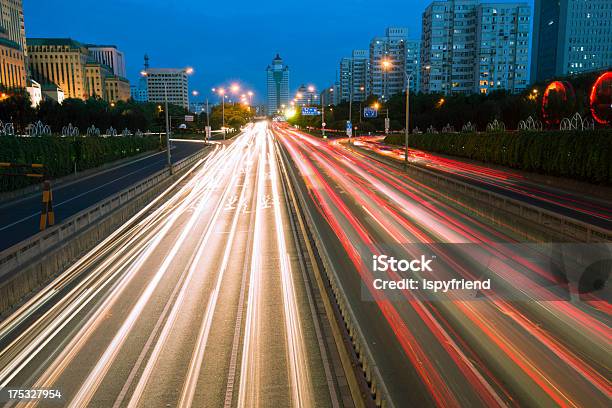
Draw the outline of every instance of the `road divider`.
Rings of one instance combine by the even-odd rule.
[[[564,242],[599,243],[612,242],[612,231],[533,205],[478,187],[469,184],[437,172],[411,164],[406,168],[404,162],[382,156],[352,144],[349,148],[358,153],[385,164],[396,168],[405,170],[410,177],[430,187],[442,198],[449,202],[461,205],[464,209],[497,225],[511,230],[522,237],[530,239]]]
[[[82,254],[91,249],[148,204],[168,187],[171,183],[190,170],[208,154],[208,149],[204,149],[174,164],[171,169],[167,168],[158,172],[126,189],[115,194],[55,225],[5,250],[0,253],[0,316],[6,314],[25,297],[64,269]]]

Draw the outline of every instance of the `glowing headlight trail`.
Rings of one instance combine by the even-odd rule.
[[[293,281],[291,266],[289,260],[283,222],[280,208],[281,198],[279,191],[280,180],[278,175],[276,146],[273,141],[269,130],[267,136],[268,144],[268,153],[272,190],[276,234],[278,250],[278,255],[281,261],[281,275],[286,333],[288,344],[288,351],[290,362],[291,382],[293,390],[293,407],[312,407],[314,402],[309,398],[312,394],[310,387],[310,380],[306,366],[307,358],[303,342],[304,337],[302,331]]]
[[[13,357],[12,361],[3,368],[0,373],[1,384],[7,384],[30,361],[41,351],[48,342],[52,340],[55,334],[75,317],[78,311],[82,309],[102,288],[101,287],[94,291],[86,286],[90,282],[86,279],[71,291],[78,297],[69,303],[61,302],[53,308],[61,311],[60,318],[57,318],[40,333],[36,335],[35,339],[27,344],[26,348],[20,351],[18,355]],[[178,216],[166,220],[165,232],[169,229]],[[101,266],[103,267],[110,265],[117,261],[118,253]],[[17,344],[26,333],[23,333],[20,337],[11,343],[3,352],[11,349],[11,346]],[[133,271],[137,268],[133,267],[128,270],[127,276],[131,276]],[[96,250],[100,245],[89,253],[97,257]],[[140,254],[138,263],[142,263],[145,257]],[[37,325],[32,325],[26,331],[33,331]],[[50,309],[39,321],[52,312]],[[30,305],[24,305],[24,307],[40,306],[36,304]],[[87,296],[78,293],[83,291],[87,292]],[[70,274],[75,268],[69,268],[68,273]],[[68,310],[73,310],[75,313],[68,313]],[[183,203],[185,209],[188,203]],[[91,275],[96,277],[96,272]],[[104,281],[106,285],[110,281]],[[55,287],[55,283],[50,284]],[[27,311],[26,314],[33,312]],[[150,247],[151,243],[146,245]]]
[[[208,242],[226,201],[229,193],[237,183],[238,178],[232,178],[226,186],[213,215],[208,223],[206,231],[198,246],[196,255],[192,261],[186,277],[179,293],[175,301],[171,311],[157,340],[155,347],[152,352],[128,403],[128,408],[135,408],[139,403],[152,372],[172,329],[185,298],[188,287],[199,263],[206,251]],[[235,174],[242,163],[241,157],[237,157],[229,169],[231,174]],[[237,210],[234,219],[237,220],[238,211]],[[186,233],[189,233],[190,228],[186,228]],[[217,284],[220,285],[220,279]]]
[[[288,149],[295,158],[296,163],[299,167],[303,175],[309,179],[308,185],[314,186],[309,192],[319,195],[318,192],[322,193],[327,190],[322,180],[322,175],[318,175],[314,167],[306,166],[307,163],[312,159],[321,160],[317,157],[321,154],[329,155],[330,159],[333,157],[326,144],[320,143],[322,146],[317,146],[317,150],[313,150],[307,153],[306,155],[295,150],[288,139],[283,141],[286,142]],[[589,367],[581,366],[580,362],[573,358],[571,353],[569,354],[565,353],[565,357],[570,365],[579,372],[591,381],[593,385],[598,386],[601,391],[606,389],[605,385],[601,387],[603,384],[593,377],[590,377],[588,373]],[[326,165],[329,176],[334,177],[342,184],[339,174],[346,178],[349,173],[345,172],[337,167],[333,169]],[[533,330],[531,333],[536,335],[542,343],[547,345],[552,350],[561,351],[558,346],[553,344],[542,337],[537,335]],[[368,173],[376,174],[376,168],[375,165],[359,176],[366,179],[370,177]],[[350,167],[353,161],[352,158],[344,157],[340,162],[337,162]],[[325,209],[325,198],[319,196],[316,200],[323,209]],[[331,223],[336,222],[336,216],[329,214],[325,218]],[[514,316],[519,311],[507,311],[506,313],[512,318],[521,318],[521,316]],[[376,210],[378,206],[382,208],[386,208],[385,202],[378,201],[378,205],[371,207]],[[374,194],[368,194],[366,190],[362,190],[361,195],[369,197],[369,199],[373,199]],[[532,324],[525,320],[522,324],[526,324],[522,327],[529,331]],[[356,178],[349,176],[349,178],[358,186],[360,186],[360,181]],[[344,185],[343,190],[353,192],[355,187],[352,188],[348,185]],[[562,395],[551,389],[547,389],[551,396]],[[396,238],[402,236],[397,232],[390,232],[390,235]],[[384,173],[382,173],[377,175],[379,180],[384,179]],[[339,235],[343,233],[345,229],[341,228],[336,230]],[[347,249],[349,256],[352,252],[350,245]],[[540,383],[541,388],[546,388],[546,383]],[[333,207],[337,208],[342,204],[335,203]],[[386,217],[379,212],[379,215],[375,218]],[[389,216],[393,214],[398,218],[394,211],[390,211]],[[404,228],[408,228],[408,230],[412,230],[411,226],[405,225]],[[311,143],[305,144],[302,146],[311,145],[315,145],[315,142]],[[359,174],[359,170],[353,167],[352,172],[357,171]],[[315,139],[313,138],[309,138],[304,135],[304,139]],[[561,397],[562,399],[557,401],[565,400],[565,397]],[[387,225],[383,229],[388,230]],[[591,371],[590,374],[598,374]],[[359,196],[353,194],[354,198]],[[392,223],[396,221],[392,218]],[[387,221],[382,225],[386,225]],[[363,232],[359,234],[363,236]],[[367,206],[370,204],[363,204]],[[430,238],[424,237],[428,240]],[[601,378],[596,375],[595,377]],[[390,210],[390,207],[386,209]],[[347,242],[345,239],[343,242]]]
[[[178,407],[187,408],[192,406],[197,384],[204,358],[209,335],[221,287],[228,265],[241,211],[240,205],[245,199],[245,193],[248,187],[248,179],[245,175],[232,221],[229,234],[226,240],[222,262],[213,291],[210,296],[200,327],[195,348],[191,357],[187,376],[183,386],[179,400]],[[243,162],[243,165],[253,160],[250,154],[248,159]],[[202,250],[204,246],[199,247]]]
[[[82,407],[87,405],[102,380],[105,376],[132,328],[145,306],[184,242],[190,234],[193,227],[196,221],[201,214],[205,206],[206,202],[202,200],[183,229],[179,237],[176,241],[170,252],[165,258],[162,264],[138,301],[131,311],[121,328],[113,339],[105,352],[87,378],[74,398],[70,403],[70,407]],[[160,242],[164,235],[160,234],[159,238]],[[220,202],[217,208],[217,212],[222,203]]]
[[[260,303],[262,261],[261,256],[261,244],[263,236],[263,217],[262,212],[265,184],[265,140],[258,136],[255,141],[254,150],[258,152],[258,158],[259,164],[257,173],[256,190],[257,204],[255,220],[253,235],[253,245],[251,253],[250,273],[244,334],[238,396],[238,407],[258,407],[257,399],[258,383],[258,360],[253,350],[257,350]]]

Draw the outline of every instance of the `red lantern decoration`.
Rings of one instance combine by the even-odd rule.
[[[603,125],[610,124],[612,121],[612,72],[608,71],[601,75],[594,84],[590,96],[590,105],[592,116],[596,122]]]
[[[569,82],[561,81],[554,81],[547,86],[542,97],[542,115],[544,122],[550,125],[555,124],[559,124],[561,120],[568,112],[564,111],[575,105],[575,95],[573,87]],[[551,94],[555,94],[557,98],[556,102],[562,104],[556,106],[551,99]]]

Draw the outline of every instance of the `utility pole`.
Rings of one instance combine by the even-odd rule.
[[[209,102],[207,97],[206,101],[206,105],[207,121],[207,125],[205,131],[205,140],[208,144],[208,140],[210,125],[210,123]]]
[[[351,134],[352,132],[352,111],[353,91],[353,87],[354,79],[353,81],[354,67],[354,57],[351,57],[351,65],[349,87],[350,85],[349,100],[349,122],[351,125]],[[349,135],[349,144],[351,144],[351,135]]]
[[[169,168],[171,173],[172,173],[171,157],[170,134],[169,110],[168,105],[169,107],[168,101],[167,86],[166,82],[164,85],[165,95],[165,106],[166,128],[166,132],[167,154],[167,164]]]
[[[408,146],[409,140],[409,115],[410,109],[409,111],[410,86],[412,78],[412,73],[407,77],[406,100],[406,109],[405,132],[405,165],[407,169],[409,161],[409,150]]]

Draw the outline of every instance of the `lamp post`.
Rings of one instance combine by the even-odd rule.
[[[325,132],[325,114],[324,112],[325,108],[324,93],[322,93],[321,96],[321,100],[322,120],[322,136],[323,138],[327,138]],[[334,92],[334,88],[333,87],[329,89],[330,94]]]
[[[409,109],[410,85],[413,78],[413,73],[410,73],[410,75],[407,75],[406,99],[406,110],[405,115],[406,113],[405,128],[405,163],[406,169],[408,166],[409,150],[408,146],[409,140]]]
[[[166,133],[167,153],[167,164],[171,173],[172,173],[171,158],[170,132],[169,115],[168,102],[167,85],[165,82],[164,86],[165,104]]]

